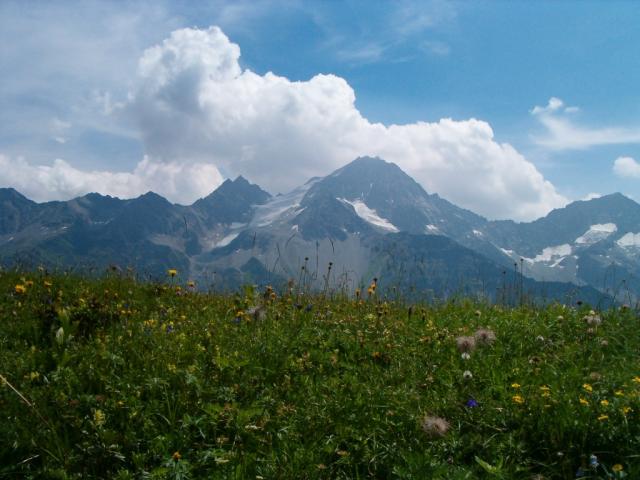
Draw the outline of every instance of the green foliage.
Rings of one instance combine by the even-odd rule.
[[[293,285],[285,293],[248,288],[233,296],[203,294],[168,277],[166,285],[141,284],[117,275],[97,280],[39,273],[0,272],[0,477],[67,479],[86,478],[148,479],[333,478],[503,478],[575,478],[578,471],[586,478],[640,478],[640,424],[640,368],[635,360],[640,344],[637,313],[629,308],[606,311],[586,322],[590,308],[561,306],[508,308],[458,299],[449,302],[409,306],[385,298],[381,291],[359,298],[333,297],[326,291],[315,297],[296,292]],[[474,337],[472,346],[459,341],[459,337]]]

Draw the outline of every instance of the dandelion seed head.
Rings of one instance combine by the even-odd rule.
[[[468,353],[474,350],[476,346],[476,342],[475,337],[471,336],[461,336],[456,338],[456,343],[457,349],[461,352],[466,352]]]
[[[422,421],[421,425],[424,432],[431,438],[440,438],[445,436],[449,429],[450,425],[448,421],[443,418],[435,416],[425,415]]]
[[[479,344],[485,345],[489,345],[493,344],[496,340],[496,335],[492,330],[485,328],[480,328],[474,333],[474,337]]]

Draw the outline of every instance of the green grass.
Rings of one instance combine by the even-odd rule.
[[[250,289],[234,296],[196,293],[175,277],[163,285],[139,284],[122,276],[90,280],[63,274],[1,272],[0,283],[0,478],[193,478],[272,479],[357,478],[476,479],[574,478],[582,466],[587,478],[640,478],[640,381],[638,317],[632,308],[602,312],[602,325],[591,327],[583,320],[591,308],[562,306],[507,308],[459,299],[439,304],[409,306],[384,299],[384,291],[363,300],[282,291],[266,302],[264,292]],[[465,361],[456,347],[456,337],[473,335],[482,326],[496,333],[494,344],[478,346]],[[425,416],[442,417],[450,426],[442,437],[422,430]],[[266,315],[260,319],[246,312],[264,302]],[[599,467],[589,469],[590,455],[597,455]]]

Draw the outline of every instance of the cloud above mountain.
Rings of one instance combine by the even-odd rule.
[[[544,135],[535,137],[534,141],[539,145],[554,150],[582,150],[597,146],[625,144],[640,144],[640,127],[627,127],[617,126],[593,128],[577,124],[571,115],[578,112],[580,108],[573,106],[566,106],[563,100],[556,97],[551,97],[546,106],[535,106],[530,113],[545,127],[546,131]]]
[[[313,176],[325,175],[359,156],[368,155],[377,156],[396,163],[431,193],[435,192],[459,205],[491,218],[534,219],[567,202],[531,163],[510,145],[496,141],[491,125],[479,119],[456,120],[445,118],[438,121],[386,125],[369,121],[357,108],[355,92],[345,79],[331,74],[318,74],[307,80],[294,81],[271,72],[260,74],[243,67],[240,60],[241,50],[217,26],[206,29],[186,28],[173,31],[168,38],[144,51],[139,61],[128,100],[119,102],[112,101],[118,114],[133,120],[146,155],[132,171],[80,170],[59,159],[50,166],[33,165],[22,159],[1,157],[0,184],[13,186],[38,199],[67,197],[93,190],[127,198],[151,189],[174,201],[188,203],[206,194],[224,178],[241,174],[273,193],[288,191]]]
[[[116,172],[100,170],[90,171],[77,169],[62,159],[56,159],[52,165],[33,165],[21,158],[16,159],[0,154],[0,184],[13,187],[29,198],[39,202],[53,199],[67,199],[93,192],[125,198],[131,198],[150,191],[154,191],[179,203],[190,204],[193,200],[193,192],[209,192],[212,184],[217,185],[223,180],[215,166],[209,164],[169,162],[153,162],[147,156],[130,172]]]
[[[624,157],[618,157],[614,162],[613,169],[614,173],[620,177],[627,178],[640,178],[640,164],[635,159],[631,157],[626,156]]]
[[[355,107],[355,90],[342,78],[329,74],[319,74],[306,81],[293,81],[270,72],[261,75],[241,67],[239,46],[231,42],[218,27],[203,30],[187,28],[175,31],[160,44],[146,50],[139,63],[136,89],[127,108],[137,119],[146,150],[152,160],[162,162],[212,162],[227,176],[242,174],[273,192],[286,191],[316,175],[324,175],[360,155],[376,155],[396,163],[431,192],[436,192],[458,204],[493,218],[531,219],[567,202],[532,164],[509,145],[496,142],[490,124],[474,119],[459,121],[444,118],[439,121],[387,126],[369,121]]]

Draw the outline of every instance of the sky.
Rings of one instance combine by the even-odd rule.
[[[210,193],[225,179],[241,175],[272,193],[287,192],[314,176],[324,176],[361,155],[375,156],[396,163],[430,192],[492,219],[532,220],[570,202],[616,192],[640,199],[640,2],[596,1],[337,1],[135,1],[30,2],[2,0],[0,10],[0,187],[12,187],[36,201],[66,200],[92,191],[128,199],[151,190],[184,205]]]

